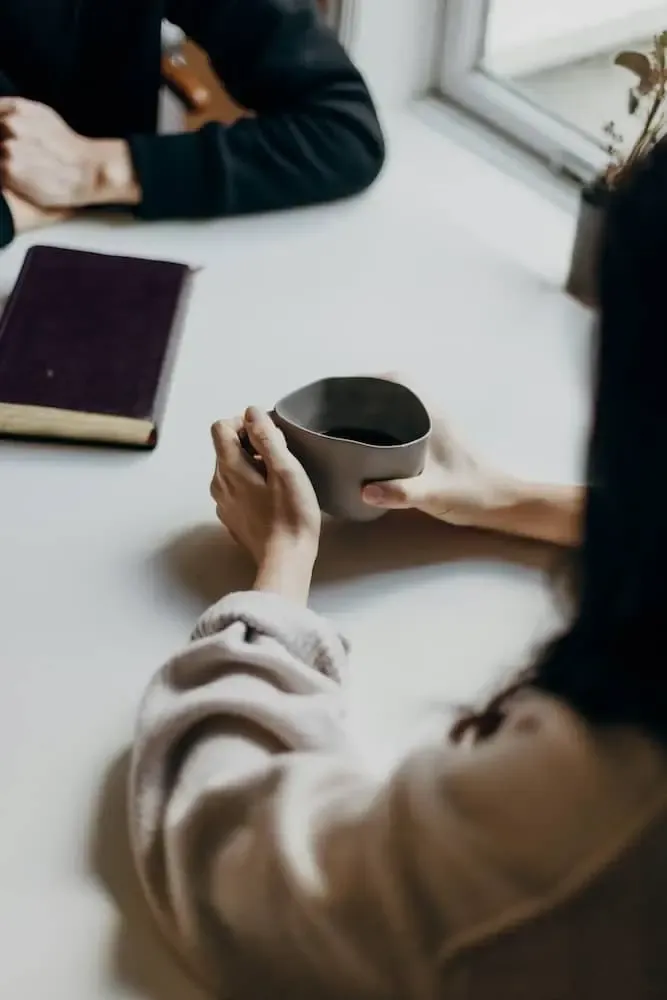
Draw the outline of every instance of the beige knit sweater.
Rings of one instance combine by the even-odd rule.
[[[492,740],[470,748],[452,748],[446,738],[412,755],[385,784],[367,775],[347,743],[341,682],[346,660],[346,646],[327,622],[272,595],[248,593],[229,596],[203,616],[190,646],[163,667],[149,688],[140,713],[130,794],[133,845],[143,885],[164,931],[215,997],[305,1000],[390,1000],[656,1000],[667,997],[667,762],[662,752],[632,731],[593,732],[559,703],[533,693],[518,697],[503,728]]]

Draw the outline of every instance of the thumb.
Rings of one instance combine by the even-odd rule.
[[[264,462],[268,470],[272,470],[278,472],[290,466],[292,459],[283,434],[273,421],[270,415],[251,406],[246,412],[244,419],[244,425],[250,441],[258,455]]]
[[[365,487],[362,492],[363,501],[372,506],[390,509],[398,509],[415,507],[423,497],[422,485],[418,476],[416,479],[398,480],[372,483]]]

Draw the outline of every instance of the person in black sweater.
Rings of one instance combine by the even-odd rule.
[[[0,7],[0,247],[9,243],[17,232],[55,221],[79,208],[100,205],[127,206],[143,219],[211,217],[270,211],[334,200],[359,193],[373,182],[384,162],[384,141],[376,113],[364,81],[318,13],[314,0],[2,0]],[[156,135],[163,18],[173,22],[205,50],[232,97],[255,113],[228,127],[214,122],[191,134],[163,136]]]

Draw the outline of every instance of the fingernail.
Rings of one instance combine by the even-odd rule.
[[[363,499],[370,504],[376,504],[381,503],[385,496],[383,489],[378,486],[372,485],[367,487],[363,491]]]
[[[245,415],[245,419],[247,423],[253,423],[257,421],[258,417],[258,411],[256,407],[250,406],[246,411]]]

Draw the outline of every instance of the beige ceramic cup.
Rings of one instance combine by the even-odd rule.
[[[423,471],[431,428],[431,419],[423,403],[410,389],[395,382],[380,378],[361,376],[323,379],[295,391],[278,402],[272,416],[285,435],[289,448],[303,465],[314,487],[322,510],[336,517],[369,522],[383,515],[383,511],[365,504],[360,493],[368,482],[414,477]]]

